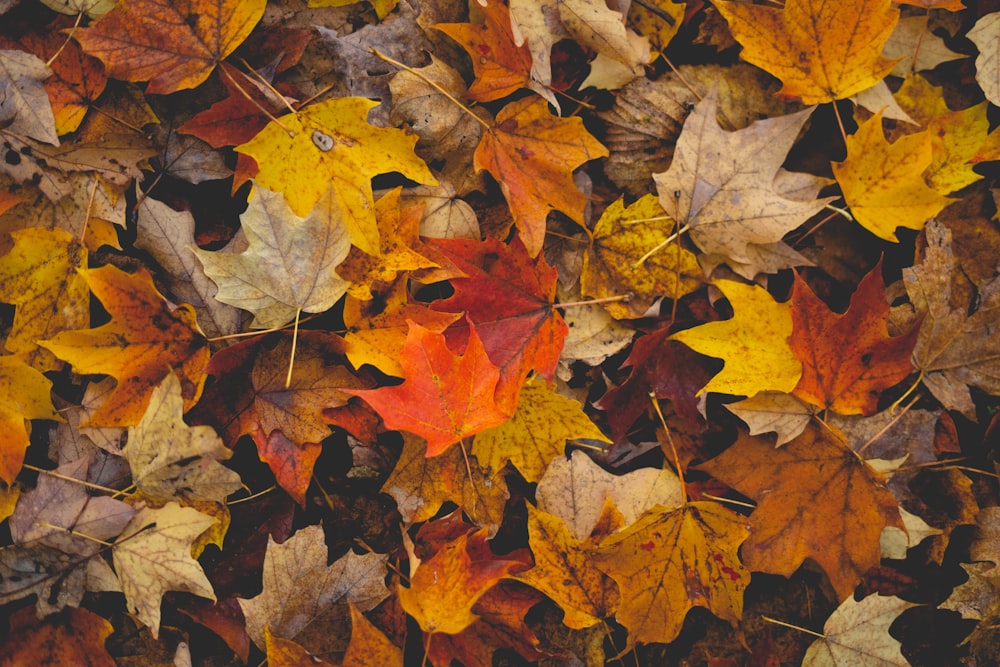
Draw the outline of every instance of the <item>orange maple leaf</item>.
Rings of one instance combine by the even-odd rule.
[[[791,576],[807,557],[823,567],[841,601],[849,596],[866,572],[880,563],[880,536],[885,526],[903,527],[897,503],[885,485],[885,479],[845,444],[843,436],[831,428],[811,423],[799,437],[777,449],[771,440],[740,433],[736,443],[717,457],[698,467],[759,503],[751,516],[751,536],[741,545],[743,561],[749,570]]]
[[[881,261],[858,285],[846,314],[835,314],[811,291],[806,283],[796,273],[791,300],[792,308],[793,333],[789,340],[791,348],[802,363],[802,376],[793,392],[799,398],[813,405],[843,414],[875,414],[880,392],[905,378],[912,370],[911,354],[920,328],[915,326],[905,335],[890,338],[887,327],[889,308],[881,278]]]
[[[470,321],[468,343],[462,355],[457,355],[448,348],[444,335],[409,322],[410,329],[399,359],[406,375],[403,384],[370,390],[344,390],[349,394],[361,397],[379,413],[388,428],[407,431],[423,437],[427,442],[427,456],[438,455],[463,438],[504,422],[511,416],[500,410],[493,398],[501,372],[490,360],[474,327]]]
[[[586,131],[580,118],[562,118],[552,115],[545,100],[533,96],[511,102],[498,113],[495,124],[484,135],[474,154],[474,166],[477,171],[487,170],[499,183],[530,256],[538,256],[543,244],[548,213],[553,210],[561,211],[583,227],[585,222],[583,217],[587,198],[573,183],[572,171],[587,161],[609,155],[608,150]]]
[[[784,85],[778,94],[799,99],[805,104],[819,104],[848,97],[873,86],[890,72],[895,62],[880,55],[899,17],[899,12],[889,0],[846,0],[835,2],[820,0],[789,0],[782,9],[746,3],[716,1],[714,5],[727,21],[734,38],[744,47],[740,57],[780,79]]]
[[[502,2],[493,1],[481,8],[484,24],[454,23],[439,23],[432,27],[451,37],[469,53],[476,79],[464,95],[470,99],[481,102],[497,100],[530,85],[531,79],[532,56],[526,44],[517,47],[512,31],[509,10]]]
[[[207,79],[216,66],[246,39],[263,14],[267,0],[192,0],[186,4],[160,0],[131,0],[119,4],[92,27],[77,30],[74,34],[85,52],[102,60],[111,76],[128,81],[149,81],[146,93],[165,94],[197,86]]]
[[[135,274],[128,274],[112,265],[81,271],[91,289],[112,317],[111,321],[97,328],[61,332],[49,340],[38,342],[82,373],[100,373],[114,376],[119,381],[107,401],[91,415],[88,426],[126,426],[139,424],[153,391],[173,368],[181,381],[185,408],[190,408],[199,396],[205,379],[202,372],[209,359],[208,342],[198,327],[193,308],[187,304],[174,307],[157,291],[147,270],[141,269]]]

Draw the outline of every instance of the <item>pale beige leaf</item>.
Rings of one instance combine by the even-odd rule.
[[[12,132],[54,145],[59,143],[53,111],[43,81],[52,74],[52,70],[37,56],[19,50],[0,50],[0,124],[9,123],[8,129]]]
[[[747,424],[751,436],[774,431],[777,435],[776,447],[787,443],[802,433],[812,417],[813,409],[793,395],[779,392],[762,392],[754,396],[735,403],[728,403],[724,406]]]
[[[232,454],[211,426],[204,425],[189,427],[183,419],[183,403],[180,382],[174,374],[170,372],[159,386],[154,389],[145,413],[137,426],[129,428],[128,444],[123,452],[132,472],[134,482],[143,495],[158,504],[175,500],[194,501],[203,500],[223,503],[228,496],[238,490],[242,484],[239,474],[218,462],[230,458]]]
[[[192,543],[215,523],[217,519],[172,502],[159,509],[142,508],[125,528],[113,547],[113,559],[129,609],[149,629],[154,638],[158,637],[160,622],[160,606],[163,595],[169,590],[182,591],[216,601],[214,590],[198,562],[191,555]]]
[[[211,252],[195,249],[195,254],[202,263],[206,274],[219,286],[216,299],[254,313],[253,328],[279,327],[293,320],[297,312],[318,313],[329,309],[343,296],[349,284],[335,272],[335,268],[346,258],[351,246],[350,234],[342,221],[341,212],[330,196],[324,197],[304,219],[293,214],[282,194],[258,187],[240,221],[250,246],[243,253]]]
[[[248,635],[260,647],[265,647],[265,628],[269,628],[276,638],[293,639],[335,604],[351,601],[362,611],[369,611],[390,594],[384,583],[388,556],[371,553],[360,556],[351,552],[327,566],[328,553],[322,526],[312,525],[300,530],[280,545],[269,538],[263,569],[263,592],[250,600],[238,599],[245,617]]]
[[[986,97],[992,104],[1000,106],[1000,11],[984,15],[978,20],[973,28],[968,31],[967,36],[976,46],[979,52],[975,62],[976,66],[976,78]]]
[[[851,596],[841,604],[830,617],[824,627],[824,638],[819,639],[810,646],[803,660],[803,667],[905,667],[910,664],[900,652],[900,642],[888,634],[889,625],[905,610],[916,605],[894,597],[870,595],[858,603]]]
[[[576,450],[569,459],[560,458],[553,461],[540,481],[536,493],[539,509],[559,517],[565,522],[574,538],[582,542],[590,536],[604,509],[605,499],[610,498],[623,517],[626,525],[633,523],[643,512],[655,506],[673,507],[683,503],[679,480],[671,471],[644,468],[620,476],[607,472],[582,451]]]
[[[901,17],[883,49],[882,56],[891,59],[900,59],[892,69],[891,74],[901,77],[907,77],[910,73],[933,69],[942,63],[967,57],[966,55],[954,52],[945,45],[944,40],[928,30],[928,18],[925,14]]]
[[[706,253],[724,255],[739,263],[749,262],[748,245],[779,243],[785,234],[803,223],[829,202],[829,198],[801,201],[784,197],[774,187],[776,176],[799,132],[810,116],[811,109],[788,115],[755,122],[744,129],[733,132],[724,131],[717,121],[718,88],[714,88],[688,117],[681,132],[670,167],[665,173],[653,174],[660,202],[667,214],[681,225],[689,225],[691,240]]]

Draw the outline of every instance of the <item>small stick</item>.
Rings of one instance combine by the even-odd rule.
[[[453,96],[440,85],[432,80],[422,73],[380,52],[373,47],[371,51],[375,56],[382,60],[416,76],[435,89],[464,111],[483,127],[488,131],[492,131],[492,126],[478,116],[468,107]]]

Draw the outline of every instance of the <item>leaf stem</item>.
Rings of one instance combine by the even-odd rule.
[[[713,495],[714,494],[702,493],[701,497],[707,498],[722,503],[728,504],[753,510],[757,506],[753,504]]]
[[[293,331],[293,335],[289,361],[288,369],[285,381],[285,389],[289,388],[291,384],[294,361],[297,345],[297,341],[299,329],[301,311],[301,307],[297,307]]]
[[[271,121],[287,133],[290,137],[294,137],[294,132],[279,121],[279,119],[250,95],[235,79],[228,71],[224,65],[219,68],[243,97],[252,104]],[[287,106],[287,100],[285,102]]]
[[[842,119],[839,109],[835,100],[832,102],[835,115],[845,146],[845,150],[846,152],[847,138],[847,134]]]
[[[492,126],[474,113],[471,109],[456,98],[447,91],[439,84],[417,70],[406,65],[380,52],[374,47],[370,50],[376,57],[405,71],[419,78],[434,88],[469,115],[484,128],[488,131],[492,131]]]
[[[88,203],[84,215],[84,220],[79,240],[82,244],[84,242],[96,195],[97,189],[100,183],[99,177],[95,175],[93,184],[90,191]]]
[[[38,526],[66,532],[75,537],[77,537],[91,541],[106,547],[112,547],[113,544],[67,527],[59,526],[44,522],[38,522]]]
[[[594,299],[552,304],[554,308],[564,309],[569,308],[597,304],[611,302],[623,301],[628,302],[635,296],[631,293],[612,296]]]
[[[637,269],[654,254],[668,245],[676,239],[682,234],[686,232],[690,229],[690,225],[684,225],[676,232],[645,254],[632,264],[632,269]]]
[[[766,621],[777,625],[797,630],[802,632],[822,639],[826,639],[826,635],[792,624],[762,615],[761,618]]]
[[[51,57],[45,63],[47,67],[51,67],[52,63],[56,60],[68,44],[73,38],[74,33],[78,28],[81,22],[84,12],[80,11],[77,15],[76,20],[74,24],[67,35],[65,40]]]
[[[648,395],[655,411],[662,425],[673,456],[673,462],[680,482],[682,499],[682,503],[686,504],[688,501],[684,476],[684,471],[682,467],[677,449],[671,435],[655,394],[655,392],[650,391]]]
[[[92,483],[65,475],[54,471],[48,470],[25,463],[21,467],[26,469],[52,477],[65,481],[76,483],[88,488],[104,492],[115,495],[121,493],[120,490]]]

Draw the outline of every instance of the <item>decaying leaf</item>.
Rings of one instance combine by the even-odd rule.
[[[824,637],[819,639],[810,646],[803,659],[803,665],[811,667],[839,666],[861,664],[907,667],[911,664],[900,651],[900,642],[888,634],[889,625],[905,610],[916,605],[894,597],[887,597],[879,595],[870,595],[859,602],[851,598],[846,599],[830,617],[824,627]]]
[[[154,637],[158,637],[161,615],[160,608],[162,596],[169,590],[180,590],[216,601],[214,591],[202,568],[191,555],[192,543],[216,522],[215,518],[203,514],[194,509],[171,502],[158,509],[144,508],[136,514],[122,532],[113,549],[114,566],[120,580],[129,607],[150,630]]]
[[[350,601],[362,611],[370,610],[389,594],[384,583],[387,556],[370,553],[360,556],[351,552],[329,565],[323,527],[316,525],[301,529],[280,545],[269,538],[264,564],[262,594],[248,600],[240,599],[239,603],[247,620],[247,632],[259,647],[265,646],[265,628],[269,628],[274,635],[286,639],[294,639],[333,605]]]

